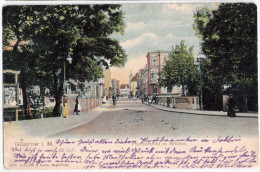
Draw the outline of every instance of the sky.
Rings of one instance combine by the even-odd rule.
[[[133,75],[139,71],[139,69],[143,68],[147,62],[146,56],[148,52],[153,52],[158,50],[169,51],[183,40],[188,47],[194,46],[194,56],[200,52],[200,39],[195,34],[193,27],[193,20],[194,22],[193,13],[197,8],[206,6],[211,9],[217,8],[217,4],[211,3],[197,4],[199,3],[190,4],[178,3],[180,4],[167,3],[145,4],[123,4],[122,9],[124,13],[124,19],[126,26],[124,34],[125,35],[115,34],[112,37],[118,40],[120,44],[127,54],[127,61],[124,67],[120,68],[116,67],[111,67],[111,77],[114,79],[120,80],[120,84],[127,84],[129,81],[129,75],[131,70]]]

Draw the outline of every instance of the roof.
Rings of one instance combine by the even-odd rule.
[[[133,78],[132,78],[131,82],[137,81],[138,77],[138,73],[137,72]]]
[[[157,54],[166,53],[170,54],[171,52],[170,51],[158,50],[159,51],[149,52],[148,52],[146,56],[149,56],[150,54],[159,53]]]
[[[120,90],[121,89],[129,88],[129,84],[121,84],[120,86]]]

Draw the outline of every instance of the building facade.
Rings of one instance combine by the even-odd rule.
[[[145,70],[146,69],[140,69],[138,75],[137,86],[136,90],[137,88],[137,95],[138,99],[142,94],[141,95],[142,90],[141,85],[142,87],[142,77],[141,77]]]
[[[146,57],[147,59],[147,87],[148,95],[160,94],[161,93],[161,89],[159,85],[159,74],[162,70],[164,65],[165,65],[166,61],[169,57],[170,56],[170,52],[166,51],[157,51],[155,52],[149,52]]]
[[[131,87],[132,95],[130,96],[135,97],[137,96],[137,85],[138,77],[138,73],[136,73],[132,79],[131,82]]]
[[[119,93],[120,91],[120,96],[123,97],[128,97],[130,94],[129,88],[129,84],[121,84],[120,86]]]
[[[106,97],[110,97],[110,93],[111,95],[110,91],[112,86],[111,81],[111,73],[109,69],[106,69],[105,72],[105,95]]]
[[[142,97],[151,95],[164,94],[171,94],[180,95],[182,90],[181,91],[181,87],[164,88],[159,85],[159,74],[162,70],[165,65],[167,60],[169,59],[170,53],[169,51],[157,51],[155,52],[149,52],[146,57],[147,59],[147,63],[144,68],[145,69],[140,69],[138,74],[137,91],[137,95],[138,97]],[[134,88],[131,85],[130,88]]]
[[[110,96],[112,97],[114,94],[116,97],[117,93],[117,83],[119,83],[119,81],[115,79],[112,79],[111,82],[112,86],[111,87],[111,92]]]
[[[131,81],[133,77],[132,71],[130,71],[129,80],[129,89],[130,97],[132,97],[133,96],[132,85]]]

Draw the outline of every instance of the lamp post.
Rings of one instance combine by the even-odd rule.
[[[200,52],[197,56],[197,61],[199,64],[200,78],[200,110],[203,110],[203,93],[202,86],[203,88],[202,73],[202,68],[201,63],[203,58],[203,54],[201,53]]]
[[[69,62],[70,65],[72,61],[71,55],[70,57],[70,53],[68,53],[68,55],[66,59],[65,58],[64,61],[64,70],[63,68],[64,72],[63,70],[64,77],[63,82],[63,92],[62,105],[64,104],[64,100],[66,85],[65,87],[66,81],[66,60]]]
[[[66,86],[65,87],[66,82],[66,60],[68,61],[70,65],[72,63],[72,59],[70,55],[70,54],[69,52],[67,57],[65,61],[64,59],[64,83],[63,84],[64,92],[63,96],[65,94],[65,90]]]

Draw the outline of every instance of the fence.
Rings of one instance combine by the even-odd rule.
[[[85,99],[79,99],[80,106],[81,108],[80,112],[86,112],[99,106],[102,104],[102,98],[87,98]],[[3,120],[4,122],[11,121],[15,121],[16,119],[17,108],[4,108],[3,111]],[[69,98],[68,103],[69,109],[69,113],[70,115],[74,113],[75,103],[76,105],[76,99],[74,98]],[[42,109],[40,110],[31,109],[33,116],[35,119],[40,118],[42,117],[39,111],[43,111]],[[25,120],[25,115],[23,109],[22,111],[22,107],[20,107],[20,108],[18,111],[18,119],[16,120]],[[53,109],[49,107],[44,109],[46,112],[47,108],[50,114],[52,110]],[[51,117],[50,115],[46,115],[43,117]]]
[[[182,109],[191,109],[195,110],[199,109],[199,100],[198,96],[180,97],[160,96],[159,95],[157,99],[158,104],[169,107],[173,108]]]
[[[95,108],[96,107],[100,106],[102,103],[102,98],[87,98],[85,99],[79,99],[79,103],[81,108],[80,112],[85,112]],[[76,100],[75,98],[73,99],[69,99],[68,103],[69,109],[69,113],[72,114],[74,113],[75,103],[76,105]]]

